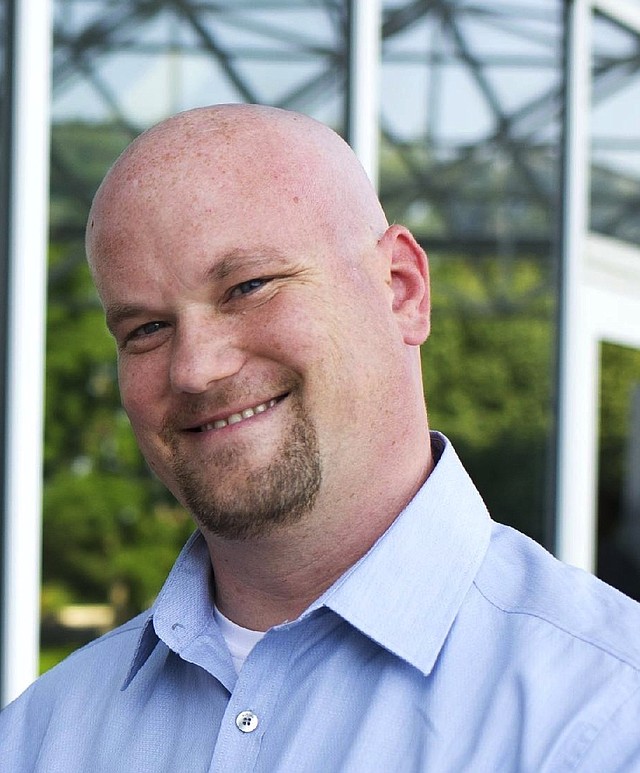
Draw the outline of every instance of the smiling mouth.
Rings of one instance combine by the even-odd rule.
[[[237,424],[269,410],[286,397],[286,394],[276,398],[274,398],[259,404],[254,407],[244,409],[240,412],[231,414],[224,418],[218,419],[212,422],[197,426],[190,429],[191,432],[203,432],[221,429],[231,425]]]

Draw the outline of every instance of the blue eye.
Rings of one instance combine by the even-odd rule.
[[[255,278],[241,283],[236,286],[231,290],[230,295],[232,298],[246,295],[263,286],[269,279],[263,278]]]
[[[137,328],[131,333],[130,337],[143,337],[151,335],[164,327],[167,324],[159,321],[153,321],[145,324]]]

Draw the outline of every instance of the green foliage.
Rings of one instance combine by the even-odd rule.
[[[43,603],[46,612],[54,612],[56,605],[72,602],[112,602],[120,620],[143,609],[152,600],[180,548],[193,527],[191,521],[147,470],[119,401],[114,344],[105,327],[103,315],[84,258],[83,231],[91,196],[107,167],[129,138],[112,127],[95,127],[74,124],[55,127],[52,140],[52,228],[49,281],[44,464]]]
[[[601,429],[599,448],[599,526],[602,539],[611,537],[620,523],[622,507],[622,492],[625,476],[638,473],[626,469],[626,458],[631,415],[630,411],[633,393],[640,388],[640,351],[627,347],[604,343],[601,347],[601,363],[599,424]]]
[[[148,470],[141,457],[119,401],[115,353],[84,259],[83,231],[90,200],[106,168],[131,137],[117,127],[70,124],[53,127],[51,232],[46,389],[43,604],[47,613],[68,602],[114,602],[120,619],[143,609],[153,597],[192,526],[190,520]],[[432,335],[423,348],[423,366],[431,425],[450,436],[494,515],[543,540],[554,421],[553,413],[555,289],[550,264],[520,251],[491,255],[485,245],[484,255],[436,254],[431,256],[433,294]],[[603,450],[618,459],[625,422],[619,372],[626,366],[605,350],[603,361],[603,388],[612,398],[603,408]],[[408,211],[412,197],[402,200],[405,170],[396,158],[394,168],[386,175],[386,205],[392,216],[430,233],[446,232],[427,205]],[[464,185],[465,168],[453,164],[443,185]],[[473,184],[495,189],[497,219],[500,209],[490,163],[486,165],[484,177]],[[522,214],[529,227],[541,228],[539,212]]]
[[[542,541],[547,537],[545,532],[547,458],[553,421],[551,409],[551,385],[553,381],[553,296],[542,266],[531,259],[510,262],[507,275],[497,259],[474,264],[458,256],[450,256],[432,262],[433,301],[432,334],[423,348],[423,370],[431,426],[441,430],[451,438],[496,519],[509,523]]]
[[[81,642],[75,643],[76,642],[63,646],[45,646],[40,648],[39,667],[39,673],[41,674],[47,671],[73,652],[76,649],[81,646]]]

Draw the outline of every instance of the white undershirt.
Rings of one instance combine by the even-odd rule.
[[[231,655],[235,670],[239,674],[242,667],[246,659],[253,648],[264,636],[266,632],[256,631],[242,627],[230,620],[221,613],[218,608],[214,605],[214,618],[218,625]]]

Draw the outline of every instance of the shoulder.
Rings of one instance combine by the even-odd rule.
[[[6,729],[7,725],[30,713],[30,706],[37,706],[37,712],[40,716],[54,710],[56,705],[72,696],[80,700],[84,697],[103,695],[108,691],[118,691],[123,683],[134,656],[139,638],[150,613],[146,612],[77,650],[34,682],[24,693],[0,713],[0,728]]]
[[[555,739],[546,770],[617,771],[640,770],[640,746],[637,729],[640,712],[640,605],[590,574],[560,562],[532,540],[508,527],[494,524],[489,548],[464,607],[464,632],[474,643],[475,658],[486,662],[485,673],[492,674],[492,695],[508,694],[520,717],[542,737]],[[612,767],[598,767],[607,759]]]
[[[576,649],[591,648],[640,672],[640,605],[585,571],[563,564],[532,540],[509,527],[494,524],[490,545],[484,562],[476,578],[475,586],[485,600],[502,615],[519,620],[521,625],[552,631],[561,639],[567,637],[576,643]]]
[[[90,753],[91,745],[100,735],[101,723],[108,712],[108,707],[118,702],[126,676],[130,668],[149,614],[144,613],[78,650],[38,679],[21,695],[0,713],[0,768],[21,773],[30,773],[37,770],[58,771],[80,770],[81,754]]]
[[[148,610],[87,644],[72,653],[64,660],[41,677],[37,682],[56,681],[67,676],[68,672],[82,672],[86,669],[90,671],[98,667],[115,672],[121,669],[125,675],[130,665],[141,634],[149,617]]]

